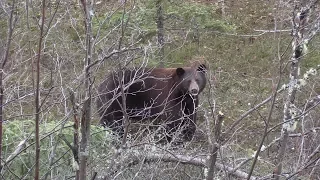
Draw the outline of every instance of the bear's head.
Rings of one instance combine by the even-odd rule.
[[[177,87],[181,93],[185,94],[189,94],[193,96],[196,96],[200,94],[203,90],[206,84],[206,67],[204,64],[200,64],[192,67],[181,68],[177,68],[175,73],[178,82]]]

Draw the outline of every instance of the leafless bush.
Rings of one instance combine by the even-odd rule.
[[[0,121],[3,128],[1,134],[1,175],[3,179],[31,179],[35,168],[35,131],[34,116],[38,114],[40,151],[39,157],[39,178],[44,179],[82,178],[135,179],[210,179],[214,178],[231,179],[237,178],[241,179],[302,178],[316,179],[320,177],[319,170],[320,131],[319,114],[319,66],[304,68],[300,64],[309,60],[309,53],[318,49],[305,51],[309,44],[317,41],[319,29],[319,12],[318,1],[306,1],[302,3],[281,2],[275,6],[274,30],[259,30],[257,37],[273,34],[277,50],[269,68],[272,75],[267,79],[252,78],[244,85],[239,82],[239,87],[230,87],[233,91],[226,97],[218,97],[219,83],[225,83],[222,76],[228,76],[229,80],[236,77],[216,67],[215,62],[210,61],[207,75],[208,83],[197,108],[196,132],[191,142],[175,143],[159,143],[160,135],[166,134],[166,123],[158,114],[153,117],[147,116],[148,107],[157,105],[153,103],[140,111],[136,109],[123,109],[125,122],[119,125],[125,126],[125,134],[121,139],[108,128],[102,128],[99,123],[101,109],[95,109],[95,103],[99,96],[98,86],[110,72],[119,72],[119,85],[112,98],[102,104],[107,107],[120,97],[126,98],[125,90],[135,83],[143,82],[157,64],[158,45],[155,36],[146,42],[142,42],[143,30],[133,23],[132,15],[141,1],[114,1],[110,2],[98,1],[64,1],[48,1],[42,6],[40,1],[11,1],[5,0],[0,2],[0,54],[1,106]],[[169,49],[169,54],[184,47],[188,40],[190,31],[188,27],[178,31],[166,30],[164,23],[164,44],[180,40],[176,49]],[[246,85],[258,81],[264,87],[270,84],[272,91],[267,94],[253,94]],[[243,35],[215,32],[205,29],[199,29],[200,32],[210,33],[217,37],[248,37],[253,35]],[[283,47],[280,40],[292,28],[293,46]],[[126,70],[131,69],[134,74],[129,82],[121,82]],[[184,127],[181,123],[173,139],[178,142]],[[41,74],[39,81],[39,95],[35,94],[37,72]],[[39,112],[35,114],[34,97],[39,97]],[[139,121],[131,120],[140,113],[146,116]],[[46,18],[39,14],[43,6],[46,10]],[[223,11],[224,18],[228,17],[228,5]],[[161,60],[166,60],[166,54],[161,54]],[[39,72],[35,69],[39,57]],[[226,111],[232,105],[237,108]],[[41,30],[43,24],[43,35],[39,35]],[[214,51],[209,46],[206,51]],[[197,46],[202,43],[200,38]],[[160,51],[168,52],[165,48]]]

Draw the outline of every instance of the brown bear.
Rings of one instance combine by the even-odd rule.
[[[191,140],[196,129],[196,109],[198,106],[198,96],[203,90],[206,84],[206,65],[197,63],[189,67],[175,68],[137,68],[133,70],[127,69],[117,72],[110,73],[107,78],[99,85],[98,90],[97,106],[99,114],[101,117],[100,123],[105,127],[109,127],[115,132],[122,136],[124,132],[123,124],[124,114],[123,104],[126,103],[126,112],[131,121],[155,120],[154,122],[161,122],[166,124],[166,135],[167,141],[171,141],[173,136],[180,127],[183,127],[182,134],[184,140],[189,141]],[[126,99],[123,102],[121,91],[121,85]]]

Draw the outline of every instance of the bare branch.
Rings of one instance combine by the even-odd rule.
[[[10,12],[8,22],[8,30],[7,35],[6,48],[4,53],[4,57],[1,57],[0,66],[0,171],[2,171],[2,150],[3,130],[3,124],[4,120],[3,116],[4,102],[4,91],[3,82],[4,68],[9,58],[9,54],[12,38],[12,36],[14,28],[14,18],[15,4],[15,0],[12,1],[12,5],[10,8]]]
[[[43,35],[44,31],[45,15],[46,1],[44,0],[42,0],[42,15],[39,40],[39,44],[37,57],[36,68],[36,76],[35,103],[35,110],[36,108],[35,116],[36,128],[35,132],[36,140],[36,154],[35,173],[35,179],[37,180],[39,179],[40,167],[40,136],[39,124],[40,122],[40,113],[41,109],[40,102],[40,61],[42,45]]]
[[[211,152],[209,160],[209,167],[208,174],[206,179],[208,180],[212,180],[214,177],[214,171],[216,164],[217,159],[218,151],[220,148],[221,142],[220,138],[221,128],[224,116],[225,115],[221,113],[223,112],[219,112],[219,114],[218,114],[215,126],[215,137],[214,142],[211,148]],[[248,177],[250,177],[249,175]]]
[[[249,180],[252,174],[259,156],[259,152],[260,153],[265,140],[268,134],[268,129],[270,121],[271,121],[274,108],[275,102],[276,102],[277,92],[278,92],[277,89],[279,89],[280,85],[281,78],[282,76],[281,70],[281,66],[280,64],[279,70],[280,76],[278,80],[277,84],[272,96],[272,100],[271,105],[267,119],[265,121],[264,133],[263,134],[259,145],[258,148],[255,153],[252,165],[250,169],[249,174],[247,178]]]
[[[135,154],[134,152],[134,160],[133,160],[131,165],[134,165],[141,161],[142,158],[144,161],[144,163],[151,162],[158,162],[159,160],[165,162],[174,162],[184,164],[188,164],[196,166],[205,167],[209,167],[210,162],[204,159],[205,158],[192,157],[184,155],[176,155],[178,154],[173,155],[168,153],[145,152],[140,153],[136,152]],[[242,171],[238,170],[234,171],[233,167],[226,166],[219,163],[216,163],[216,167],[220,170],[225,170],[235,176],[241,178],[247,178],[248,174]],[[251,179],[253,180],[257,179],[256,177],[252,176],[251,175]]]

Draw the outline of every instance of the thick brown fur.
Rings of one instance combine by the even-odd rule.
[[[151,119],[157,122],[161,122],[166,124],[167,140],[171,141],[172,137],[179,127],[184,127],[182,133],[185,140],[191,140],[196,128],[196,109],[198,105],[198,96],[202,91],[206,84],[206,75],[205,77],[206,67],[204,64],[197,64],[190,67],[176,68],[153,68],[155,69],[143,68],[132,70],[128,69],[118,72],[114,72],[108,75],[106,79],[102,82],[98,88],[99,95],[97,101],[98,112],[101,117],[101,124],[106,127],[110,128],[121,136],[123,135],[123,107],[121,91],[121,81],[120,77],[123,77],[123,86],[125,94],[126,112],[132,121],[138,120],[141,121]]]

